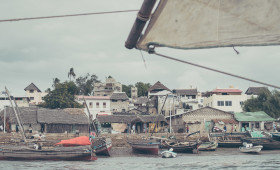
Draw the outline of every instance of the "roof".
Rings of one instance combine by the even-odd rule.
[[[41,90],[33,83],[31,83],[31,84],[27,86],[24,90],[26,91],[27,90],[38,90],[36,91],[41,92]]]
[[[197,93],[197,89],[174,89],[173,92],[174,93],[181,95],[197,95],[198,91]]]
[[[37,110],[38,121],[39,123],[54,124],[88,124],[89,121],[87,116],[83,110],[84,109],[76,108],[58,109],[49,109],[41,108]]]
[[[136,104],[145,104],[149,101],[147,97],[139,97],[134,100],[137,100],[133,103]]]
[[[85,99],[86,100],[110,100],[110,96],[84,96],[80,95],[75,97],[77,97],[77,99],[82,100],[84,97]]]
[[[22,124],[37,124],[37,109],[39,108],[33,107],[19,107],[19,114],[18,112]],[[10,123],[17,124],[18,124],[14,111],[11,107],[7,107],[6,110],[6,117],[10,117],[9,118]],[[0,113],[2,121],[3,119],[4,121],[4,111],[3,109]]]
[[[241,93],[243,92],[239,89],[229,88],[227,89],[215,89],[211,92],[216,93]]]
[[[153,86],[148,89],[149,93],[151,91],[157,90],[155,91],[164,90],[172,91],[169,89],[160,82],[158,82],[160,81],[156,82]]]
[[[249,122],[256,121],[273,121],[277,120],[271,117],[266,113],[263,111],[259,111],[257,112],[238,112],[234,113],[235,119],[240,122],[241,121],[251,121]]]
[[[114,92],[110,98],[112,100],[128,100],[129,99],[125,92]]]
[[[161,122],[166,122],[166,120],[164,116],[162,115],[113,115],[103,116],[97,115],[97,120],[101,123],[126,123],[137,122],[150,123],[158,121]]]
[[[215,123],[224,122],[226,124],[238,124],[238,122],[236,120],[232,119],[213,119],[212,121]]]
[[[267,88],[265,87],[249,87],[245,93],[245,94],[250,95],[257,95],[262,91]]]

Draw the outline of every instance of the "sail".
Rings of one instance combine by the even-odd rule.
[[[146,50],[149,45],[161,46],[184,49],[211,48],[219,47],[242,46],[255,46],[278,45],[280,44],[280,0],[161,0],[158,5],[152,16],[148,26],[143,35],[139,40],[137,44],[137,48]]]

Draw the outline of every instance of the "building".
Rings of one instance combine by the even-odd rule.
[[[173,115],[171,118],[171,122],[172,128],[174,132],[186,132],[186,126],[190,127],[189,128],[189,133],[199,131],[203,133],[207,133],[211,132],[214,126],[218,126],[217,127],[222,129],[226,124],[227,130],[231,129],[233,125],[238,125],[237,121],[234,119],[234,115],[228,112],[213,108],[207,106],[199,109],[188,112],[181,114]],[[170,117],[167,117],[167,122],[170,122]]]
[[[87,105],[90,113],[90,117],[94,120],[98,114],[105,115],[111,115],[110,106],[110,96],[76,96],[76,100],[81,104],[84,104],[84,98],[85,100]],[[88,116],[88,112],[86,107],[85,106],[84,110],[87,114]]]
[[[250,130],[255,130],[260,131],[264,130],[268,130],[270,129],[265,129],[265,123],[273,122],[277,120],[271,117],[266,113],[264,111],[260,111],[258,112],[242,112],[234,113],[234,115],[235,119],[239,122],[239,126],[241,131]]]
[[[153,86],[148,89],[148,98],[149,98],[155,94],[161,91],[165,91],[164,90],[171,92],[171,90],[169,89],[160,82],[158,82],[160,81],[156,82]]]
[[[137,98],[138,96],[138,91],[137,87],[131,87],[131,97],[133,100]]]
[[[231,87],[229,88],[217,88],[212,91],[206,93],[204,100],[203,106],[205,107],[207,106],[218,109],[228,112],[242,112],[242,106],[245,100],[246,101],[247,100],[247,96],[246,94],[242,94],[242,91],[241,90],[236,88]]]
[[[38,105],[36,104],[40,104],[44,101],[43,100],[42,98],[46,95],[48,94],[44,92],[43,92],[33,83],[32,83],[29,85],[24,89],[26,93],[26,98],[27,96],[30,100],[29,103],[31,104]]]
[[[245,94],[247,94],[248,99],[255,98],[259,95],[259,93],[263,91],[268,90],[266,87],[250,87],[246,90]]]
[[[115,92],[111,95],[110,100],[110,110],[112,113],[117,112],[124,112],[128,111],[129,101],[129,99],[125,92]]]
[[[31,126],[33,132],[38,131],[38,132],[55,133],[76,133],[77,130],[82,133],[88,133],[89,125],[89,120],[83,109],[76,108],[58,109],[49,109],[34,107],[29,107],[25,108],[19,108],[19,113],[18,113],[22,123],[24,131],[28,131]],[[6,131],[10,132],[13,131],[17,131],[18,127],[18,123],[16,117],[12,108],[8,107],[6,111],[5,119],[6,121]],[[0,111],[1,120],[4,120],[4,111]]]
[[[99,82],[94,83],[94,95],[97,96],[110,96],[115,92],[122,92],[122,84],[118,82],[116,82],[114,78],[110,77],[106,78],[106,79],[105,83]]]
[[[195,110],[203,107],[203,100],[201,96],[201,93],[198,92],[197,89],[174,89],[173,92],[177,97],[178,95],[179,100],[181,101],[181,105],[180,108],[188,110]]]
[[[27,97],[15,97],[11,96],[12,102],[15,107],[15,101],[17,105],[19,107],[29,107],[29,98]],[[11,106],[11,104],[9,98],[6,96],[0,96],[0,111],[2,111],[6,105],[7,108],[7,106]]]

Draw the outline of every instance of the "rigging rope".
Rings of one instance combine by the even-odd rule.
[[[9,19],[0,20],[0,22],[9,22],[18,21],[27,20],[44,19],[54,18],[71,17],[80,16],[91,15],[108,14],[116,13],[133,12],[140,11],[138,10],[123,10],[121,11],[115,11],[101,12],[89,13],[75,14],[63,15],[51,16],[35,17],[25,18]]]
[[[197,64],[182,60],[168,56],[161,54],[158,53],[154,51],[151,53],[168,59],[176,61],[187,64],[202,68],[216,72],[220,73],[234,77],[245,80],[253,82],[264,85],[275,88],[280,89],[280,87],[278,86],[273,85],[259,81],[255,80],[240,76],[226,72],[215,69],[208,67]]]

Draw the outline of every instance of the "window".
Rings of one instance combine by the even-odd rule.
[[[106,108],[106,102],[103,102],[103,108]]]
[[[89,102],[89,107],[92,108],[93,108],[93,103],[91,102]]]
[[[122,109],[122,112],[125,112],[125,109]]]
[[[259,128],[259,122],[256,122],[255,125],[256,128]]]
[[[201,103],[203,103],[203,99],[201,99]]]
[[[99,108],[99,102],[96,102],[96,108]]]
[[[34,90],[30,90],[30,93],[34,93]]]
[[[244,105],[244,101],[240,101],[240,105],[243,106]]]
[[[117,102],[117,100],[112,99],[112,102]]]
[[[232,101],[225,101],[225,106],[232,106]]]
[[[30,97],[30,100],[34,100],[34,97]]]
[[[218,106],[224,106],[224,101],[219,101],[217,102]]]

